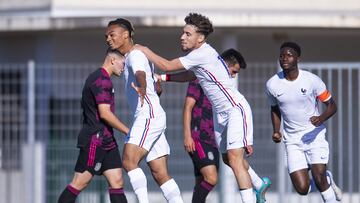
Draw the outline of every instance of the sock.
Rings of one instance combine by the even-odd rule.
[[[251,203],[255,202],[253,191],[253,189],[251,188],[247,188],[249,189],[240,190],[241,200],[242,198],[243,203]]]
[[[137,168],[128,172],[128,175],[130,179],[131,184],[136,195],[138,199],[139,203],[149,203],[148,197],[147,186],[147,182],[146,177],[141,168]]]
[[[124,192],[123,188],[109,188],[110,202],[113,203],[127,203],[127,200],[125,195]]]
[[[333,190],[330,186],[328,189],[323,192],[321,192],[322,199],[323,199],[325,203],[337,203],[334,191]]]
[[[58,200],[58,203],[75,203],[77,197],[81,191],[80,191],[76,189],[70,185],[68,185],[61,194]]]
[[[183,202],[178,185],[176,183],[174,180],[175,179],[171,179],[169,180],[160,186],[160,187],[162,191],[164,196],[168,203],[183,203]]]
[[[203,203],[207,202],[205,201],[207,196],[210,192],[213,189],[214,185],[212,185],[204,180],[199,183],[195,185],[192,199],[192,203]]]
[[[250,176],[253,186],[256,190],[259,190],[261,187],[263,183],[263,181],[249,165],[249,167],[248,172]]]

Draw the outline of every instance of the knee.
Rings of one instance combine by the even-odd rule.
[[[171,178],[167,172],[166,170],[151,170],[153,177],[158,184],[161,185],[170,179],[171,179]]]
[[[308,194],[310,185],[309,184],[301,183],[303,184],[294,185],[294,187],[298,194],[302,195],[306,195]]]
[[[128,172],[136,168],[137,168],[137,164],[130,160],[131,159],[123,158],[122,163],[124,169]]]
[[[316,186],[321,190],[319,191],[323,191],[326,190],[329,186],[329,182],[328,184],[327,179],[325,175],[321,174],[314,175],[313,173],[313,181],[314,179]]]
[[[112,189],[113,188],[122,188],[124,184],[124,182],[121,174],[116,175],[112,176],[110,181],[109,182],[109,183]]]
[[[204,180],[208,183],[214,186],[217,184],[218,180],[217,174],[216,173],[214,174],[209,174],[204,176]]]

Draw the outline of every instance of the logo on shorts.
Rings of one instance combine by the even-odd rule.
[[[212,152],[208,152],[208,159],[210,160],[214,160],[214,156]]]
[[[99,162],[97,163],[96,164],[94,168],[95,171],[99,171],[101,167],[102,164]]]

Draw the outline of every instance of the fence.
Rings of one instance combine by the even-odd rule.
[[[100,64],[36,64],[31,62],[27,64],[0,64],[0,201],[9,203],[22,202],[50,203],[55,202],[62,190],[71,179],[77,155],[76,141],[81,122],[81,114],[80,101],[82,86],[87,75]],[[301,64],[322,78],[332,93],[338,105],[338,113],[327,122],[331,156],[329,166],[333,173],[335,178],[346,194],[343,202],[359,202],[359,162],[360,152],[358,147],[360,144],[359,135],[360,118],[359,113],[360,63],[341,63],[337,64]],[[283,146],[274,144],[271,140],[271,126],[268,106],[264,92],[265,81],[278,71],[276,63],[263,63],[261,64],[249,64],[249,68],[241,71],[239,79],[239,89],[247,98],[252,107],[254,116],[254,129],[255,153],[250,160],[252,167],[262,176],[269,176],[273,181],[273,185],[268,194],[268,202],[322,202],[318,193],[305,197],[301,197],[294,193],[284,165],[283,152]],[[182,110],[187,84],[167,83],[164,87],[164,92],[161,98],[161,102],[167,114],[167,130],[166,134],[171,148],[171,154],[169,162],[169,171],[178,183],[188,203],[192,192],[194,179],[192,163],[183,148],[182,127]],[[108,202],[106,183],[102,177],[96,177],[85,191],[79,196],[79,202]],[[116,113],[124,122],[130,124],[130,117],[123,90],[123,80],[113,79],[116,97]],[[142,164],[148,179],[149,191],[160,199],[153,202],[165,202],[161,197],[159,188],[152,179],[146,164]],[[129,202],[134,202],[131,196],[132,189],[125,174],[125,190],[129,192]],[[217,185],[209,202],[224,202],[217,199],[219,188]],[[122,135],[116,134],[120,148],[122,149]],[[24,191],[26,195],[19,195],[19,188]]]

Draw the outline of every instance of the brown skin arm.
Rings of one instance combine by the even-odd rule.
[[[275,143],[277,143],[281,142],[282,135],[281,135],[280,131],[281,119],[281,115],[280,110],[278,105],[274,106],[271,106],[271,118],[273,129],[273,133],[272,138]]]
[[[337,106],[333,98],[331,98],[327,101],[323,103],[326,105],[326,110],[319,116],[312,116],[310,119],[311,123],[316,127],[320,125],[325,121],[335,114],[337,110]]]
[[[99,104],[98,107],[100,118],[110,125],[112,127],[118,130],[124,134],[128,134],[129,130],[129,128],[124,124],[111,112],[110,105],[108,104]]]
[[[172,60],[168,60],[160,56],[155,53],[150,49],[147,47],[137,44],[133,46],[135,47],[134,48],[142,51],[150,61],[156,65],[160,70],[167,72],[171,71],[175,71],[185,69],[178,58]]]
[[[144,102],[144,98],[146,94],[146,75],[144,71],[138,71],[135,73],[135,77],[137,82],[138,87],[133,84],[132,85],[133,87],[137,92],[140,98],[141,106],[143,106]]]
[[[194,98],[186,96],[184,105],[183,114],[183,127],[184,133],[183,131],[184,141],[184,145],[185,149],[187,152],[191,152],[195,151],[195,144],[193,139],[191,135],[191,129],[192,111],[195,105],[196,101]]]

